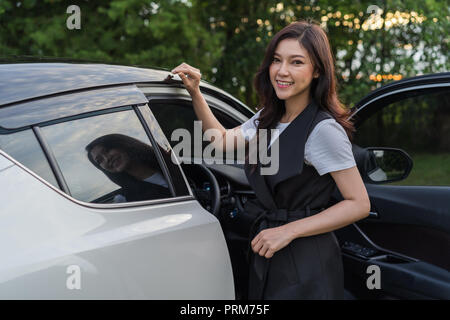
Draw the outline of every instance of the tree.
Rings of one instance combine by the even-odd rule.
[[[265,48],[273,35],[286,25],[299,19],[312,18],[319,22],[328,34],[336,62],[340,96],[344,103],[350,107],[373,89],[382,84],[423,73],[449,71],[450,64],[448,60],[449,40],[446,36],[450,26],[449,7],[446,1],[426,0],[419,2],[411,0],[345,0],[339,1],[317,0],[250,0],[246,1],[232,0],[94,0],[74,1],[50,0],[1,0],[0,5],[0,56],[23,55],[61,57],[133,65],[156,66],[170,69],[184,61],[201,69],[205,79],[229,92],[251,107],[256,107],[258,103],[252,84],[254,75],[262,60]],[[67,7],[73,3],[81,7],[81,30],[70,30],[66,27]],[[369,10],[377,7],[382,10]]]
[[[153,2],[136,0],[78,1],[81,12],[81,30],[69,30],[66,26],[66,19],[70,16],[66,12],[67,7],[75,1],[47,0],[41,1],[26,0],[22,1],[0,1],[0,23],[2,27],[0,31],[0,55],[5,56],[16,55],[57,57],[133,65],[157,66],[170,69],[183,61],[187,61],[207,71],[220,55],[221,36],[212,33],[203,27],[188,3],[174,0]]]

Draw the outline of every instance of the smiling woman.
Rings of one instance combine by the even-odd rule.
[[[250,268],[248,298],[253,299],[342,299],[344,294],[342,265],[340,247],[332,231],[366,217],[370,209],[370,204],[366,190],[353,157],[350,140],[353,127],[346,119],[349,115],[337,98],[332,54],[326,34],[316,23],[301,21],[289,25],[276,34],[267,47],[264,59],[255,77],[254,83],[263,108],[255,115],[241,126],[226,130],[213,115],[199,89],[201,71],[184,63],[173,69],[173,73],[179,74],[186,88],[192,97],[195,113],[203,124],[203,131],[213,128],[222,132],[222,141],[215,142],[225,146],[227,139],[236,139],[235,147],[245,147],[249,141],[264,139],[264,130],[279,129],[279,135],[271,137],[271,141],[280,145],[273,152],[279,151],[279,169],[275,174],[265,175],[259,156],[256,164],[249,164],[249,154],[246,158],[245,174],[258,199],[246,201],[244,214],[254,218],[249,235],[249,248],[254,252],[249,257]],[[328,203],[337,186],[344,200],[328,208]],[[255,135],[248,135],[250,129],[258,129]]]

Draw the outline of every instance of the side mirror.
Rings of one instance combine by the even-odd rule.
[[[400,181],[406,179],[411,171],[413,166],[413,162],[410,156],[403,150],[394,148],[376,147],[368,147],[370,148],[365,148],[366,154],[364,166],[365,180],[370,183],[380,184],[383,183]]]

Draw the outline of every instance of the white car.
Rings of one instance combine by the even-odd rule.
[[[149,99],[169,98],[171,94],[187,97],[181,88],[171,87],[168,93],[164,80],[169,72],[118,66],[63,64],[32,64],[0,65],[0,98],[0,250],[2,257],[0,265],[0,299],[235,299],[235,293],[230,256],[221,226],[217,218],[202,207],[196,199],[180,166],[164,157],[171,153],[171,148],[149,108]],[[120,134],[152,147],[155,168],[168,193],[150,193],[134,194],[133,186],[118,184],[90,162],[85,147],[97,137]],[[152,188],[154,184],[143,182]],[[229,99],[234,99],[223,93]]]

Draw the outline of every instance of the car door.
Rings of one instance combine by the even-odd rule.
[[[219,164],[207,164],[207,167],[213,171],[217,178],[223,177],[225,191],[221,189],[221,210],[219,217],[228,247],[232,264],[235,290],[237,299],[245,299],[248,280],[246,259],[248,240],[234,233],[234,228],[230,228],[230,224],[234,226],[240,223],[235,219],[230,219],[237,211],[235,203],[254,196],[248,184],[245,174],[238,164],[238,168]],[[149,100],[149,106],[159,123],[165,135],[170,138],[175,130],[182,128],[187,130],[191,137],[195,137],[194,121],[198,120],[193,109],[191,97],[185,89],[175,87],[169,88],[147,85],[140,85],[140,89],[144,92]],[[215,116],[224,127],[228,129],[239,125],[250,117],[252,113],[245,105],[241,105],[216,88],[209,86],[202,89],[206,100]],[[233,185],[233,179],[237,184],[230,193],[230,181]],[[172,148],[176,146],[179,140],[171,141]],[[202,152],[209,142],[203,141]],[[191,155],[195,157],[195,151],[192,147]],[[188,169],[185,165],[182,169]],[[231,170],[231,177],[228,171]],[[185,162],[192,163],[190,160]],[[202,191],[208,192],[206,189]]]
[[[4,258],[0,266],[0,297],[4,299],[233,299],[234,293],[231,263],[219,222],[196,202],[177,161],[171,161],[171,148],[149,108],[145,96],[134,86],[121,86],[58,95],[0,108],[0,215],[2,230],[0,234],[0,250]],[[145,159],[154,159],[153,170],[159,174],[158,182],[149,183],[126,178],[124,182],[96,163],[86,148],[91,142],[112,135],[126,137],[146,150]],[[153,192],[162,189],[167,189],[166,193]],[[117,163],[119,158],[113,158],[111,163]],[[143,193],[142,186],[150,190]]]
[[[412,169],[407,178],[401,177],[396,182],[386,183],[386,176],[375,181],[364,179],[371,203],[371,216],[337,232],[343,251],[346,275],[346,285],[357,298],[400,298],[404,299],[417,298],[450,299],[450,73],[423,76],[394,83],[376,90],[359,103],[352,114],[357,129],[354,142],[355,157],[363,177],[367,174],[358,157],[359,151],[369,147],[380,150],[374,152],[397,152],[386,148],[397,148],[406,152],[412,160]],[[377,288],[370,287],[367,283],[372,271],[367,268],[371,265],[380,267],[381,285]]]

